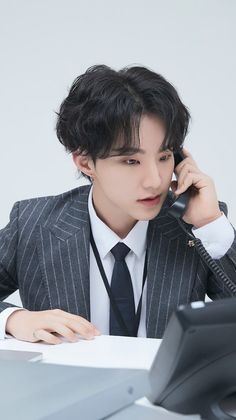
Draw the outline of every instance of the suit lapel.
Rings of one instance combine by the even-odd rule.
[[[47,289],[51,308],[59,308],[71,313],[90,319],[90,301],[89,278],[89,225],[88,202],[89,187],[85,186],[78,189],[70,199],[62,200],[59,213],[55,212],[56,216],[56,220],[51,220],[45,224],[39,226],[38,248],[40,259],[40,263],[44,281]]]
[[[193,273],[196,268],[195,249],[188,247],[188,238],[186,234],[180,227],[176,220],[166,215],[167,202],[163,207],[159,215],[149,223],[147,235],[148,268],[147,275],[147,300],[146,323],[148,337],[162,337],[170,316],[174,309],[181,303],[185,303],[189,300],[194,277]]]

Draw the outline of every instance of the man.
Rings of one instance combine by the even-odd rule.
[[[206,293],[213,299],[236,295],[235,232],[222,211],[226,212],[226,204],[218,202],[213,180],[199,169],[188,151],[184,149],[184,159],[174,168],[174,153],[181,149],[189,125],[189,114],[173,86],[161,76],[143,67],[129,67],[117,72],[106,66],[93,66],[76,79],[58,113],[57,137],[72,154],[76,166],[91,182],[92,186],[84,186],[55,197],[37,198],[16,203],[12,211],[9,224],[0,231],[0,293],[2,300],[19,288],[24,309],[15,308],[5,302],[0,303],[1,338],[7,333],[19,339],[33,342],[41,340],[48,343],[57,344],[64,338],[72,342],[81,337],[89,339],[100,333],[109,334],[161,337],[171,314],[178,305],[197,300],[204,300]],[[177,196],[193,185],[196,192],[191,197],[183,218],[182,229],[177,220],[168,214],[168,207],[173,201],[173,193],[168,192],[170,185]],[[200,238],[208,256],[225,273],[227,281],[212,272],[196,250],[194,240],[189,241],[190,236]],[[171,181],[174,170],[178,181]]]

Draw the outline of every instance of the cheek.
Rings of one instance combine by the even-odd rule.
[[[139,183],[136,176],[135,178],[128,174],[125,174],[121,172],[119,173],[113,173],[107,174],[106,185],[106,190],[112,198],[114,202],[117,202],[117,204],[122,203],[124,204],[130,201],[130,200],[135,193],[138,187]]]
[[[129,172],[130,171],[120,170],[122,169],[114,170],[113,168],[113,170],[105,172],[103,175],[103,178],[107,184],[108,186],[108,184],[115,189],[115,188],[119,188],[121,187],[125,189],[126,188],[130,185],[133,184],[133,178]]]
[[[107,170],[100,174],[99,181],[100,185],[104,191],[107,195],[114,198],[120,196],[122,192],[127,184],[127,179],[122,176],[122,174],[118,173],[113,170]]]
[[[172,164],[171,167],[167,170],[163,171],[162,176],[163,183],[167,184],[171,184],[170,183],[173,177],[174,171],[174,167]]]

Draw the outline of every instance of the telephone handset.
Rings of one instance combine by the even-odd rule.
[[[191,187],[189,187],[185,192],[180,195],[179,196],[169,208],[168,213],[170,215],[178,219],[182,217],[184,214],[188,204],[190,197],[191,192],[190,191]],[[184,155],[182,151],[182,150],[179,151],[174,153],[174,157],[175,165],[176,166],[184,159]]]

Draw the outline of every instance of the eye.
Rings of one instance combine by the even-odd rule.
[[[160,161],[165,161],[169,160],[172,156],[172,154],[168,154],[164,155],[160,157]]]
[[[135,165],[141,163],[137,160],[133,159],[129,159],[125,161],[126,164],[130,166],[133,165]]]

